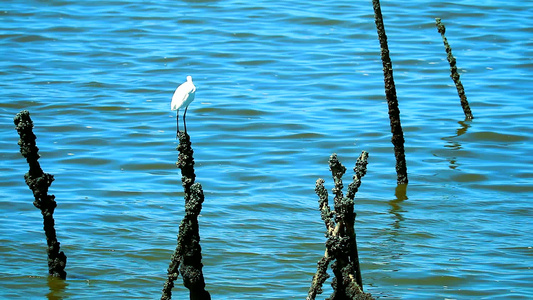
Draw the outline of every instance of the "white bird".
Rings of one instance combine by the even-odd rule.
[[[185,132],[187,132],[186,128],[185,117],[189,104],[194,100],[196,88],[192,81],[192,77],[187,75],[187,81],[180,85],[175,91],[172,98],[171,105],[171,110],[177,110],[177,136],[179,132],[179,109],[185,107],[185,112],[183,118],[184,122]]]

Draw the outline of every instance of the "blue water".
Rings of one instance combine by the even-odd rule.
[[[333,187],[326,161],[334,151],[349,170],[344,178],[347,186],[356,158],[363,149],[370,153],[368,172],[356,197],[356,229],[365,290],[382,299],[533,299],[532,183],[533,5],[530,1],[381,1],[404,130],[409,183],[407,191],[398,193],[380,56],[371,1],[5,1],[0,10],[0,298],[15,299],[159,299],[184,209],[180,173],[176,166],[175,113],[169,110],[173,90],[191,74],[198,90],[186,116],[195,154],[197,181],[202,183],[206,197],[199,223],[207,288],[214,299],[305,299],[317,262],[324,254],[324,230],[314,189],[316,178],[325,178],[328,190]],[[61,248],[68,257],[66,282],[48,279],[42,218],[22,177],[29,168],[19,152],[13,118],[22,109],[30,110],[44,171],[56,175],[50,190],[59,204],[54,216]],[[434,18],[442,18],[475,119],[465,121]],[[188,292],[178,279],[173,298],[186,300]],[[327,281],[322,299],[332,291]]]

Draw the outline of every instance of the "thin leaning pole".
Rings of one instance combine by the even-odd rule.
[[[451,48],[445,36],[446,29],[440,18],[436,18],[436,25],[439,33],[441,34],[447,55],[448,63],[449,61],[451,74],[450,76],[453,80],[457,89],[463,111],[467,120],[470,120],[474,118],[469,105],[462,82],[461,82],[459,73],[457,69],[455,56],[454,58]]]
[[[394,81],[392,63],[390,58],[386,35],[379,0],[372,0],[373,4],[375,19],[381,50],[381,57],[383,65],[385,92],[389,110],[389,114],[392,137],[391,141],[394,147],[396,162],[397,184],[407,184],[408,182],[407,169],[405,155],[403,131],[400,120],[400,113]]]

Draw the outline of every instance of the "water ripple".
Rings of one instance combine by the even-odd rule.
[[[0,121],[0,185],[4,191],[0,207],[0,251],[3,255],[0,298],[21,298],[31,288],[32,297],[93,298],[158,298],[176,240],[179,223],[184,213],[180,173],[176,166],[175,113],[168,109],[173,90],[191,74],[198,89],[196,101],[188,108],[187,119],[195,154],[197,179],[203,185],[206,197],[200,221],[207,288],[215,298],[256,299],[304,298],[318,261],[324,252],[323,228],[313,188],[317,178],[324,178],[328,189],[334,187],[326,161],[334,151],[348,168],[344,183],[351,181],[351,171],[361,150],[369,150],[369,169],[356,200],[358,242],[366,291],[392,299],[497,297],[506,299],[533,298],[527,264],[532,254],[528,241],[530,221],[532,131],[531,126],[531,5],[520,2],[439,1],[435,3],[391,1],[382,4],[405,135],[410,184],[404,196],[396,190],[394,164],[377,37],[371,3],[343,1],[228,2],[207,0],[199,1],[126,3],[119,1],[63,2],[7,1],[0,12],[1,80]],[[55,215],[59,240],[69,259],[66,285],[47,279],[41,219],[22,177],[28,168],[18,149],[12,117],[22,109],[30,109],[44,170],[56,176],[50,191],[59,202]],[[475,118],[465,122],[441,40],[433,18],[442,17]],[[175,297],[185,298],[188,292],[180,285],[175,288]]]

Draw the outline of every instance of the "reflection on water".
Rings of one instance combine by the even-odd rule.
[[[407,194],[407,184],[398,184],[395,189],[395,199],[388,201],[390,208],[388,211],[391,217],[392,223],[389,224],[390,228],[388,231],[387,244],[387,248],[390,253],[390,264],[392,269],[396,271],[399,267],[395,264],[399,263],[396,261],[403,258],[402,257],[405,253],[405,241],[402,239],[405,232],[402,228],[402,222],[405,221],[403,213],[407,213],[402,206],[403,202],[408,199]]]
[[[532,185],[533,119],[530,31],[524,30],[531,14],[521,1],[507,1],[504,6],[494,1],[388,1],[382,5],[401,109],[410,179],[409,189],[396,183],[378,42],[371,4],[365,1],[255,1],[133,1],[129,6],[120,1],[4,1],[0,16],[0,137],[0,257],[0,299],[24,298],[30,289],[36,298],[111,299],[158,299],[184,208],[176,161],[175,116],[169,109],[172,93],[187,74],[197,78],[197,98],[187,115],[198,171],[206,195],[200,223],[206,280],[214,299],[289,299],[304,296],[323,250],[323,225],[317,217],[316,198],[312,187],[317,177],[330,176],[324,164],[331,153],[353,156],[354,142],[372,155],[369,170],[357,195],[357,232],[365,284],[371,293],[387,292],[389,299],[470,299],[478,297],[510,299],[520,292],[524,299],[533,298],[527,273],[531,256],[528,245]],[[43,168],[56,176],[51,189],[58,203],[55,215],[57,232],[69,258],[67,282],[47,281],[41,217],[32,204],[32,196],[22,178],[28,167],[18,151],[13,115],[28,108],[35,120]],[[438,16],[447,22],[447,36],[461,65],[461,78],[477,119],[456,123],[464,116],[449,77],[449,67],[433,20]],[[177,300],[188,297],[184,286],[176,286]]]
[[[407,194],[407,184],[400,184],[396,186],[395,193],[395,199],[388,201],[388,203],[390,206],[389,212],[393,217],[394,222],[392,224],[392,228],[397,230],[401,228],[401,223],[404,219],[402,213],[403,210],[401,205],[404,201],[408,199]]]
[[[68,286],[68,281],[58,278],[52,276],[48,276],[47,278],[47,282],[49,290],[49,291],[46,295],[46,296],[48,300],[62,300],[64,297],[64,293],[66,289]]]
[[[470,126],[473,121],[469,120],[464,120],[466,121],[461,121],[457,122],[462,126],[456,130],[456,134],[452,136],[443,137],[441,139],[447,142],[444,147],[451,149],[453,151],[457,151],[462,149],[461,143],[458,138],[466,133]],[[449,163],[449,169],[456,169],[459,165],[457,161],[457,156],[453,155],[450,155],[445,158]]]

